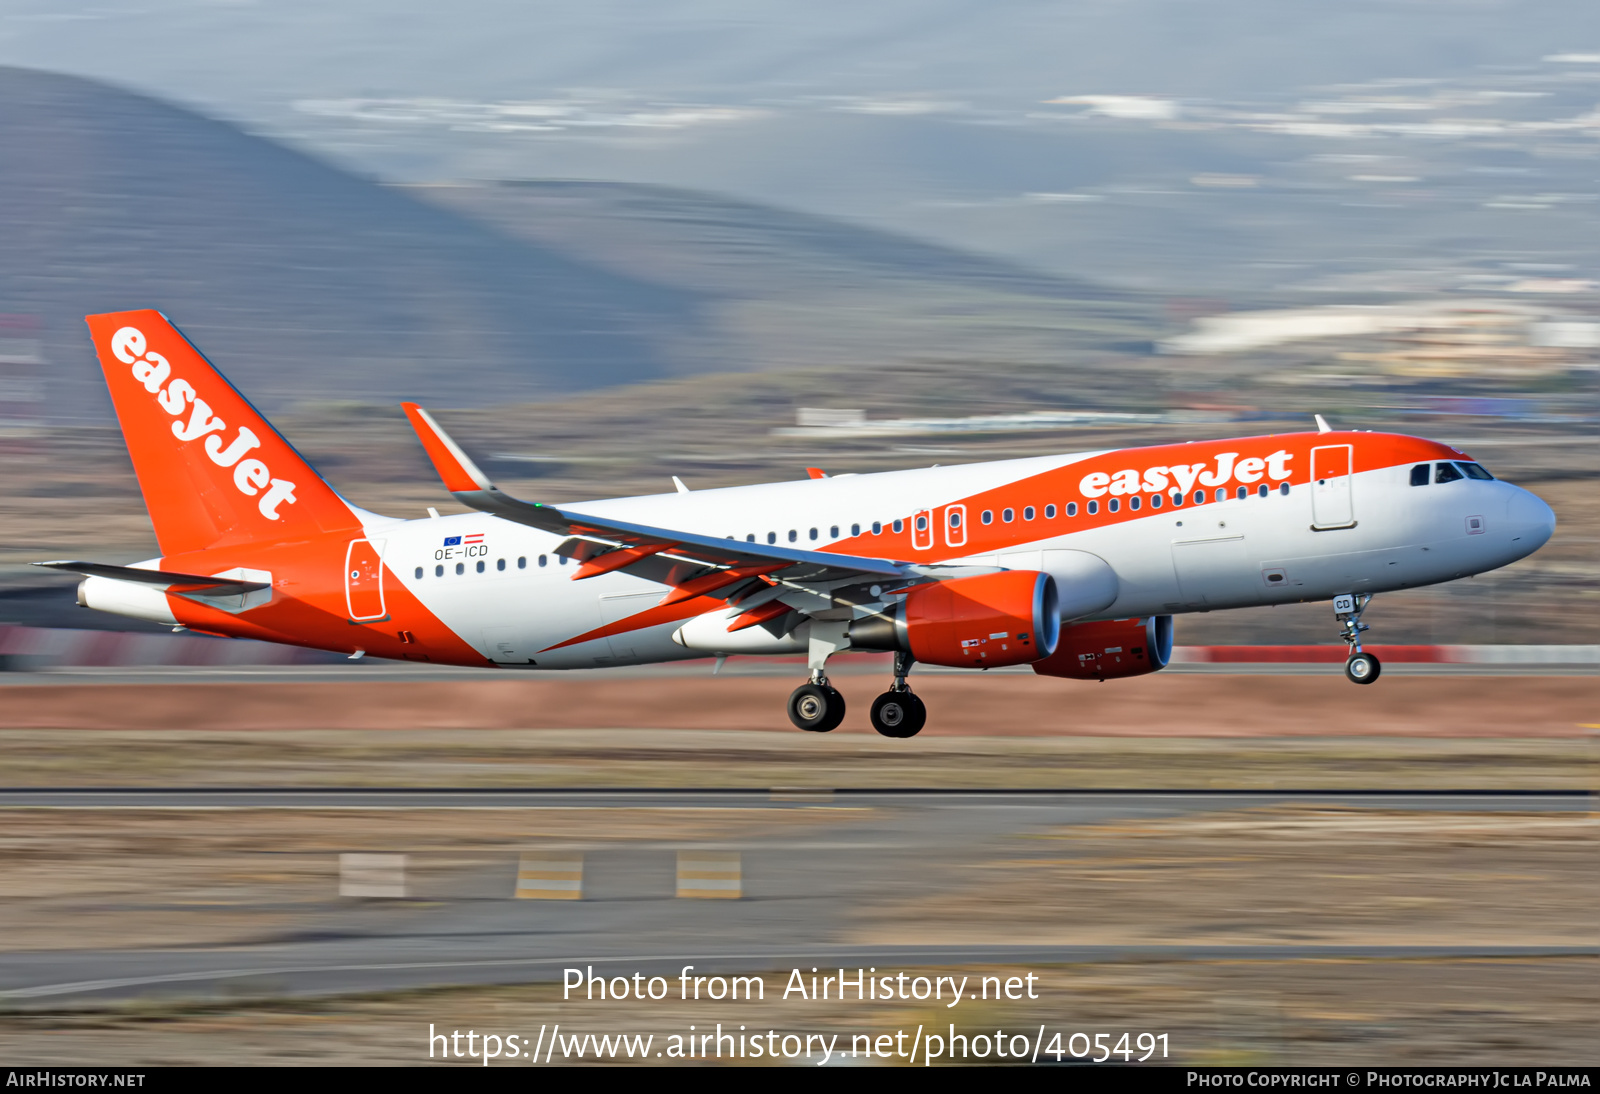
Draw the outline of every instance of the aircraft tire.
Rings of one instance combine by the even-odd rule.
[[[1351,656],[1345,664],[1345,674],[1351,682],[1364,685],[1374,683],[1381,675],[1381,663],[1375,655],[1365,652]]]
[[[842,694],[831,686],[808,683],[796,689],[791,695],[788,702],[788,714],[791,721],[797,728],[811,732],[828,732],[838,727],[845,715],[846,705]]]
[[[925,705],[920,698],[910,691],[890,691],[881,695],[874,701],[871,711],[871,723],[878,734],[895,739],[905,739],[915,736],[925,725],[927,712]]]

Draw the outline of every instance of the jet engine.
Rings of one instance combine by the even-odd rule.
[[[853,648],[907,652],[922,663],[946,666],[983,668],[1027,664],[1055,651],[1060,630],[1058,598],[1054,579],[1047,573],[1025,570],[1011,570],[921,585],[910,589],[904,599],[881,614],[854,621],[847,631]]]
[[[1036,674],[1066,678],[1102,680],[1143,675],[1164,668],[1170,661],[1174,633],[1171,616],[1148,617],[1073,624],[1063,628],[1054,654],[1031,664]]]

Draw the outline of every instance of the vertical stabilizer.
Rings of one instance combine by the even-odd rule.
[[[284,539],[361,527],[354,512],[203,355],[158,311],[146,310],[86,316],[114,406],[163,555],[176,555],[221,545]]]

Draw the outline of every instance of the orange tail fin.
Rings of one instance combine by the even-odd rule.
[[[318,532],[360,528],[360,521],[354,512],[266,420],[159,311],[143,310],[86,316],[162,554],[170,556],[226,544],[287,539]]]

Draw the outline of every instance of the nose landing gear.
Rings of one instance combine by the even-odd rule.
[[[913,662],[909,654],[899,652],[895,653],[894,681],[889,691],[881,695],[874,701],[871,711],[871,723],[879,734],[890,738],[903,739],[915,736],[925,725],[927,712],[923,701],[909,689],[906,679]]]
[[[1381,674],[1381,663],[1376,656],[1363,650],[1360,638],[1362,632],[1371,628],[1361,621],[1361,616],[1372,600],[1371,594],[1342,594],[1334,598],[1333,605],[1336,617],[1340,625],[1340,637],[1346,642],[1349,652],[1345,667],[1345,675],[1352,683],[1367,684],[1375,682]]]

